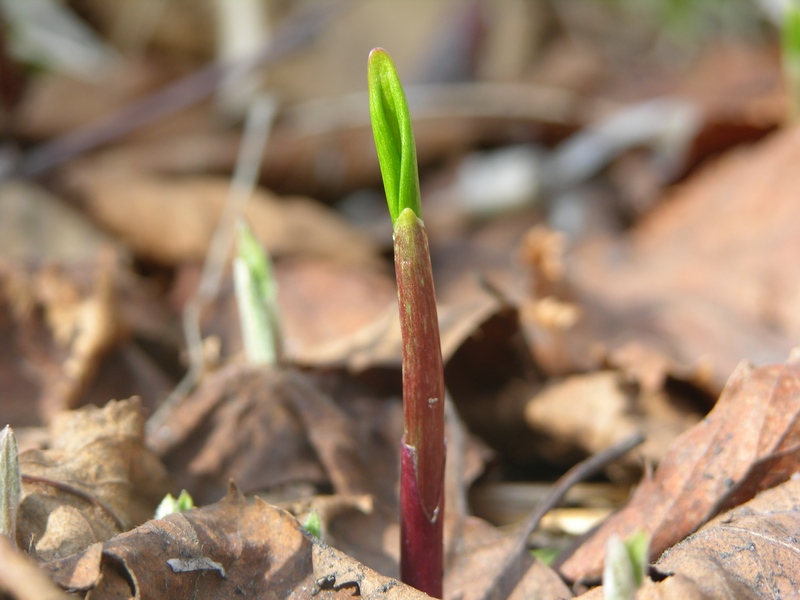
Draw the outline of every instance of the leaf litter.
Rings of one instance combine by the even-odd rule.
[[[609,66],[608,48],[581,24],[579,10],[553,14],[515,4],[457,10],[435,2],[412,45],[398,51],[400,70],[411,69],[419,42],[447,21],[448,54],[462,58],[467,68],[439,65],[426,71],[487,79],[419,96],[423,196],[435,206],[431,227],[448,383],[447,598],[571,597],[584,582],[597,583],[607,536],[644,529],[650,533],[653,565],[639,597],[789,596],[794,582],[797,354],[780,363],[796,343],[795,235],[797,127],[766,136],[786,113],[774,52],[752,43],[706,47],[685,78],[660,65],[656,81],[622,82]],[[74,254],[46,220],[28,231],[23,213],[3,213],[3,223],[19,223],[24,253],[2,258],[0,316],[2,413],[11,424],[50,428],[22,430],[24,499],[17,542],[61,588],[94,598],[225,597],[241,593],[265,597],[423,597],[397,581],[397,440],[399,436],[399,335],[384,236],[371,234],[325,206],[378,181],[367,130],[346,97],[287,107],[265,154],[264,177],[247,216],[275,259],[290,342],[289,365],[259,370],[239,362],[240,336],[228,291],[207,310],[202,330],[214,361],[156,437],[144,438],[142,404],[152,411],[181,375],[177,321],[223,204],[239,137],[235,129],[213,120],[210,102],[141,130],[58,171],[48,186],[94,224],[64,217],[87,243]],[[662,163],[658,147],[617,147],[598,157],[599,171],[561,189],[526,189],[523,204],[505,213],[468,214],[453,181],[476,150],[527,143],[530,157],[555,156],[551,149],[587,124],[610,123],[654,95],[670,91],[700,109],[702,121],[675,162]],[[605,476],[625,487],[645,473],[629,503],[550,568],[527,553],[527,531],[506,532],[469,513],[468,489],[516,475],[545,479],[639,431],[649,434],[647,445],[605,468]],[[36,80],[16,134],[28,142],[68,132],[100,110],[115,110],[180,73],[195,59],[169,52],[212,52],[211,40],[171,40],[165,18],[157,33],[159,60],[119,71],[125,85],[96,88],[48,74]],[[356,9],[326,31],[325,52],[310,50],[288,70],[279,64],[272,81],[296,102],[352,91],[362,76],[320,66],[349,62],[375,8],[355,0]],[[203,507],[149,521],[162,495],[187,487]],[[17,598],[59,597],[53,587],[13,587],[0,569],[0,586]],[[110,239],[120,258],[87,269],[85,260]],[[322,515],[321,542],[298,525],[312,509]],[[754,139],[762,141],[699,167],[699,160]],[[47,247],[24,247],[25,234],[48,237]],[[526,79],[525,87],[501,87],[502,78]],[[540,36],[547,27],[571,29],[569,35]],[[108,7],[101,8],[95,24],[107,28]],[[11,567],[20,577],[32,566],[24,560]],[[411,28],[413,8],[396,13]],[[664,185],[685,174],[688,178],[666,193]],[[533,11],[540,25],[522,27]],[[135,394],[144,400],[105,402]]]

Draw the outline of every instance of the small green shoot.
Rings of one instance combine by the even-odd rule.
[[[782,26],[782,58],[783,68],[789,94],[789,116],[791,123],[800,120],[800,1],[792,0],[785,9]]]
[[[391,219],[394,225],[403,209],[409,208],[421,219],[421,207],[415,142],[410,117],[404,92],[394,65],[388,53],[384,49],[376,48],[370,53],[368,74],[369,86],[370,113],[374,138]]]
[[[173,513],[182,512],[195,508],[193,499],[185,489],[182,490],[177,499],[168,493],[157,507],[154,518],[161,519]]]
[[[307,516],[302,526],[312,535],[318,539],[321,539],[321,533],[322,525],[319,513],[316,509],[312,509]]]
[[[605,563],[603,577],[603,594],[604,600],[634,600],[637,591],[643,584],[648,563],[649,545],[648,535],[643,531],[638,531],[623,541],[617,536],[611,536],[607,542]]]
[[[16,546],[16,532],[17,516],[22,494],[22,487],[18,447],[15,435],[11,427],[6,425],[0,433],[0,534],[9,539]]]
[[[275,365],[280,362],[282,353],[282,335],[277,298],[277,287],[271,262],[258,240],[250,229],[244,222],[240,222],[238,233],[238,255],[234,258],[233,271],[236,298],[240,317],[240,324],[246,353],[249,363]]]
[[[543,547],[541,548],[534,548],[529,551],[531,555],[547,565],[551,565],[561,553],[561,549],[553,547]]]

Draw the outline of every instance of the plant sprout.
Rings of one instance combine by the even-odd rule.
[[[784,13],[782,27],[782,56],[783,68],[789,92],[789,113],[791,122],[800,120],[800,3],[796,0],[787,5]]]
[[[624,541],[617,536],[610,536],[606,546],[606,556],[603,577],[603,594],[604,600],[633,600],[636,596],[636,592],[643,584],[648,563],[649,545],[649,539],[647,534],[640,530],[628,537]]]
[[[157,508],[154,517],[156,519],[161,519],[173,513],[182,512],[189,510],[195,507],[193,499],[185,489],[182,490],[177,499],[168,492]]]
[[[442,598],[445,441],[444,436],[444,380],[435,297],[427,236],[422,219],[415,144],[406,99],[393,62],[385,50],[376,47],[369,55],[368,72],[371,122],[393,230],[395,266],[402,338],[402,367],[404,418],[404,434],[401,446],[400,522],[401,526],[401,579],[433,597]]]
[[[265,364],[274,366],[281,360],[282,350],[282,335],[277,298],[277,287],[272,264],[257,238],[245,222],[241,221],[239,225],[238,238],[238,255],[234,258],[233,271],[236,299],[240,317],[240,325],[245,349],[248,360],[251,364]]]
[[[16,546],[16,525],[18,512],[22,494],[22,488],[18,447],[15,435],[11,427],[7,425],[0,432],[0,534],[8,538]]]
[[[307,516],[302,526],[312,535],[318,539],[321,539],[322,525],[321,519],[319,513],[316,509],[312,509]]]

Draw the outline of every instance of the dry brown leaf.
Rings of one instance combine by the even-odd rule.
[[[684,541],[667,551],[654,566],[658,571],[672,575],[655,587],[670,588],[669,580],[677,576],[687,580],[705,597],[720,597],[735,598],[793,597],[800,588],[800,548],[796,534],[800,526],[800,513],[797,508],[800,497],[800,481],[794,478],[756,496],[753,500],[714,519]],[[659,595],[643,595],[644,598],[680,598],[676,595],[667,593]]]
[[[663,578],[656,583],[648,579],[636,595],[637,600],[672,600],[721,598],[793,598],[800,587],[800,548],[796,534],[800,525],[798,502],[800,495],[800,481],[794,478],[764,492],[749,502],[715,518],[685,540],[670,549],[655,563],[654,568]],[[592,592],[579,596],[581,600],[602,599],[602,588],[595,588]]]
[[[108,115],[136,97],[144,94],[165,82],[164,62],[118,61],[114,71],[100,81],[88,82],[54,70],[39,73],[27,86],[25,95],[15,122],[16,131],[28,138],[47,139],[70,131],[96,119],[101,115]]]
[[[488,592],[496,587],[503,589],[502,583],[491,580],[497,573],[496,565],[506,557],[516,544],[514,536],[503,535],[499,531],[478,519],[469,517],[466,521],[463,539],[463,545],[455,562],[446,572],[445,585],[446,598],[476,600],[484,598]],[[505,590],[507,595],[493,596],[517,600],[532,598],[552,599],[572,597],[571,593],[559,576],[545,564],[529,555],[527,560],[523,561],[524,575],[519,578],[519,582],[513,590]]]
[[[170,326],[172,316],[151,285],[107,254],[102,254],[91,263],[53,264],[36,268],[0,260],[0,333],[7,342],[0,346],[0,388],[3,392],[2,418],[15,426],[38,425],[60,410],[90,402],[101,404],[111,398],[140,395],[148,407],[175,385],[164,372],[171,352],[177,355],[178,332]],[[161,351],[159,364],[142,348],[140,342]]]
[[[21,551],[4,536],[0,536],[0,592],[8,592],[14,600],[68,600],[68,596],[54,585],[48,577],[28,555]]]
[[[94,542],[103,541],[148,519],[169,487],[166,470],[156,457],[144,446],[144,422],[138,398],[125,401],[112,401],[102,409],[92,406],[56,415],[51,426],[51,444],[48,450],[29,450],[20,456],[23,487],[17,538],[18,544],[42,560],[56,559],[84,549]]]
[[[646,442],[623,462],[641,464],[642,458],[652,463],[658,463],[674,439],[699,420],[699,416],[680,412],[671,405],[662,393],[650,392],[638,393],[634,386],[626,385],[619,373],[614,371],[599,371],[591,373],[571,376],[547,386],[532,397],[525,407],[525,420],[534,431],[545,433],[548,437],[556,440],[554,452],[543,449],[543,455],[554,461],[559,447],[566,445],[579,448],[590,455],[608,448],[637,432],[645,433]]]
[[[105,255],[96,266],[70,271],[56,266],[46,267],[31,273],[19,266],[0,261],[0,289],[10,317],[13,343],[17,357],[24,356],[41,382],[40,411],[46,419],[61,410],[75,407],[95,376],[101,359],[120,341],[126,327],[119,320],[117,294],[114,277],[118,270],[116,260]]]
[[[115,537],[102,545],[100,552],[94,546],[84,553],[44,565],[54,580],[63,587],[89,593],[86,598],[133,598],[140,599],[162,597],[166,588],[173,598],[226,598],[241,595],[262,598],[340,598],[356,596],[374,599],[422,599],[428,596],[395,580],[380,575],[354,560],[320,542],[305,532],[289,514],[258,499],[249,500],[233,488],[223,500],[213,505],[151,521],[134,530]],[[75,577],[75,565],[81,565],[80,575]]]
[[[401,356],[401,335],[396,300],[382,311],[369,323],[349,334],[302,349],[294,356],[299,363],[320,366],[344,366],[355,372],[382,366],[399,367]],[[475,334],[481,325],[503,310],[502,301],[485,291],[478,293],[463,294],[460,300],[437,306],[443,359],[446,363],[465,341]]]
[[[182,403],[150,443],[176,471],[179,485],[191,490],[199,500],[219,494],[226,478],[234,478],[247,490],[268,490],[278,486],[300,481],[322,484],[329,480],[337,493],[359,494],[368,492],[362,465],[366,457],[353,436],[351,419],[327,396],[319,391],[301,373],[234,364],[207,377],[196,392]]]
[[[800,335],[800,321],[795,308],[800,300],[800,286],[794,274],[800,243],[794,225],[800,218],[800,182],[794,175],[800,155],[800,127],[792,127],[771,136],[753,148],[731,152],[690,179],[621,242],[589,241],[564,256],[566,282],[558,280],[557,300],[576,304],[581,317],[570,327],[563,329],[547,328],[536,322],[529,307],[522,306],[523,322],[535,356],[549,372],[560,373],[594,369],[605,362],[626,369],[653,390],[669,375],[695,383],[716,396],[739,360],[746,359],[761,364],[780,361]],[[543,271],[532,261],[532,275],[539,283]],[[536,286],[533,304],[543,299]]]
[[[606,541],[612,533],[624,538],[641,528],[651,535],[651,556],[655,557],[687,536],[723,509],[745,501],[760,491],[787,480],[800,466],[800,353],[795,352],[785,364],[754,368],[743,363],[731,377],[715,407],[704,420],[675,440],[654,476],[646,478],[637,489],[627,506],[608,520],[568,558],[560,570],[570,580],[599,575],[602,569]]]
[[[86,217],[51,194],[45,188],[20,180],[9,180],[0,184],[0,253],[3,257],[36,263],[40,261],[58,261],[63,262],[92,261],[103,248],[113,247],[113,242],[93,225]]]
[[[88,212],[104,227],[130,246],[136,255],[169,264],[201,260],[205,257],[211,237],[218,223],[229,192],[230,182],[226,177],[196,176],[174,179],[141,172],[133,172],[124,165],[118,165],[113,161],[106,162],[94,161],[73,167],[68,178],[70,187],[85,198]],[[356,265],[375,265],[378,261],[376,247],[368,237],[353,228],[343,219],[317,202],[303,197],[279,198],[263,188],[255,191],[244,213],[255,233],[272,256],[295,255],[323,256],[329,259]]]

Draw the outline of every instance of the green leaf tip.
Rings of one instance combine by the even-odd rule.
[[[646,532],[639,530],[623,541],[618,536],[612,535],[607,542],[603,579],[603,594],[604,600],[633,600],[636,596],[636,592],[643,584],[648,563],[649,549],[649,537]]]
[[[309,533],[318,539],[321,539],[321,533],[322,527],[321,518],[318,511],[316,509],[312,509],[304,521],[303,526]]]
[[[410,208],[421,219],[421,207],[415,141],[405,95],[394,64],[388,53],[383,48],[375,48],[369,53],[368,66],[369,98],[371,123],[389,210],[393,225],[404,208]]]
[[[796,63],[800,62],[800,3],[789,3],[786,8],[783,19],[782,30],[782,42],[784,59]]]
[[[241,331],[247,357],[252,364],[264,364],[275,365],[280,361],[283,347],[281,323],[277,298],[277,286],[271,261],[255,235],[244,221],[240,221],[238,233],[238,253],[233,262],[233,273],[237,305],[239,310]]]
[[[8,538],[12,544],[16,544],[16,529],[17,517],[22,495],[22,486],[18,447],[15,435],[11,427],[7,425],[0,432],[0,534]]]
[[[796,0],[787,5],[783,17],[781,36],[782,40],[782,56],[783,68],[789,93],[789,121],[800,121],[800,3]]]
[[[177,499],[168,492],[157,508],[154,517],[156,519],[161,519],[173,513],[182,512],[192,509],[195,505],[193,499],[185,489],[183,489]]]

